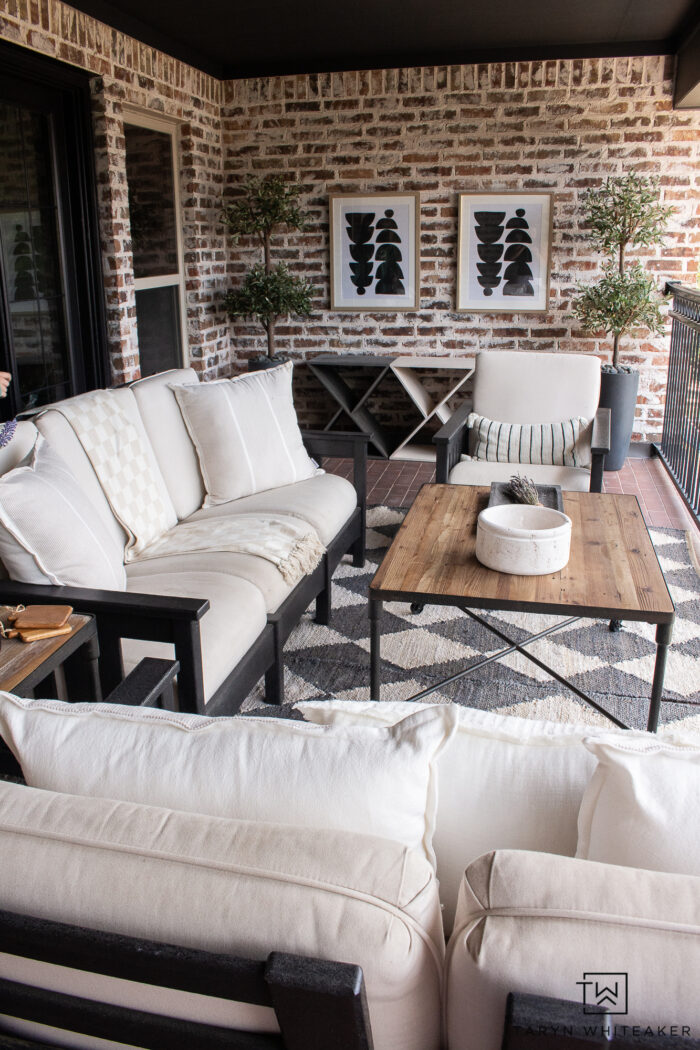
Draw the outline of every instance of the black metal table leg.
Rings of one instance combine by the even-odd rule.
[[[673,628],[673,622],[666,624],[658,624],[656,632],[656,640],[657,650],[648,719],[647,730],[651,732],[657,731],[663,688],[668,647],[671,641]]]
[[[100,702],[102,699],[102,692],[99,667],[99,658],[100,654],[99,643],[97,633],[92,637],[87,644],[87,657],[89,664],[93,696],[94,702]]]
[[[381,656],[381,638],[380,623],[383,607],[383,602],[370,597],[369,604],[370,634],[370,700],[380,700],[381,678],[380,672]]]

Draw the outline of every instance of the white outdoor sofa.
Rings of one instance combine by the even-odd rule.
[[[280,704],[283,696],[283,644],[303,613],[315,599],[317,621],[328,624],[331,612],[331,575],[342,557],[349,552],[357,566],[364,562],[366,461],[367,437],[361,434],[306,432],[303,438],[307,451],[318,460],[327,455],[347,456],[354,460],[354,483],[322,472],[295,483],[267,489],[219,506],[203,508],[205,488],[198,456],[172,388],[198,383],[197,373],[188,367],[159,374],[108,392],[134,427],[150,471],[153,493],[167,506],[173,522],[181,523],[240,514],[263,513],[282,514],[311,524],[326,549],[321,562],[295,585],[289,584],[275,565],[253,554],[208,550],[149,561],[135,560],[126,565],[126,586],[117,590],[82,581],[80,586],[56,586],[32,582],[35,565],[20,581],[0,580],[0,602],[7,604],[38,602],[66,603],[97,615],[104,696],[144,657],[172,657],[179,661],[178,690],[180,709],[215,714],[234,712],[257,681],[264,675],[267,701]],[[46,408],[19,424],[14,439],[0,453],[0,476],[25,463],[39,434],[68,467],[100,521],[104,544],[123,549],[128,537],[112,509],[91,462],[61,409],[83,409],[90,393]],[[47,490],[45,505],[36,506],[36,513],[49,519],[60,512],[60,497]],[[211,439],[217,441],[219,421],[211,418]],[[41,551],[34,552],[34,560],[41,570]],[[36,578],[47,581],[47,574],[39,571]]]
[[[474,710],[406,704],[320,701],[298,705],[309,722],[242,716],[214,720],[166,712],[20,701],[0,693],[0,730],[22,765],[28,786],[0,781],[0,1013],[56,1024],[69,994],[170,1017],[170,1035],[158,1044],[139,1042],[125,1020],[80,1006],[77,1016],[93,1036],[107,1032],[135,1045],[360,1050],[500,1050],[508,993],[560,999],[570,1006],[530,1003],[534,1033],[506,1047],[694,1047],[700,1034],[700,844],[696,808],[700,740],[532,721]],[[17,1025],[0,1016],[0,1042],[3,1029],[53,1045],[50,1030]],[[218,1026],[220,1042],[205,1042],[194,1022]],[[607,987],[607,1016],[595,1014],[596,989]],[[265,964],[272,951],[295,955],[281,965]],[[231,1028],[265,1033],[256,1044],[251,1033],[235,1042]],[[274,1042],[278,1025],[289,1034],[287,1043]],[[152,980],[179,990],[144,988]],[[593,1029],[615,1028],[615,1040]],[[558,1034],[545,1025],[561,1021]]]

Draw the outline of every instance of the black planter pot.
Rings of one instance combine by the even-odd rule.
[[[285,354],[275,354],[274,357],[264,356],[248,359],[247,366],[248,372],[251,372],[270,369],[284,363],[290,359]]]
[[[622,373],[605,372],[601,373],[601,383],[600,406],[611,408],[611,450],[605,458],[604,469],[608,471],[616,471],[622,468],[627,456],[634,424],[639,378],[638,372]]]

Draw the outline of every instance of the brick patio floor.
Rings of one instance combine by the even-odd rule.
[[[630,457],[619,472],[607,472],[604,476],[604,491],[633,494],[637,497],[646,521],[650,526],[689,530],[698,538],[700,533],[685,507],[660,460],[656,458],[636,458]],[[411,504],[421,486],[434,480],[434,468],[432,464],[371,459],[368,464],[368,503],[372,505],[407,506]],[[349,478],[351,474],[350,460],[328,459],[323,463],[326,470]]]

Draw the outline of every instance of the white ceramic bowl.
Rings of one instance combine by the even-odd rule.
[[[478,560],[486,566],[501,572],[520,575],[544,575],[556,572],[563,568],[569,560],[571,536],[571,519],[560,511],[545,507],[522,504],[506,504],[485,509],[478,516],[475,554]]]

